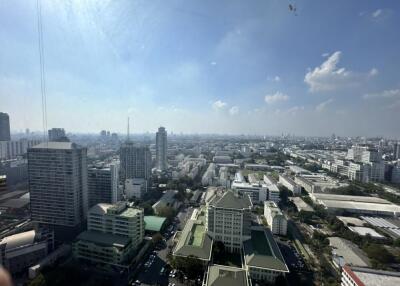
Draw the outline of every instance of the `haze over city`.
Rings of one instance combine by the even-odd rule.
[[[97,132],[102,129],[126,133],[126,117],[132,117],[132,132],[153,132],[162,124],[175,133],[274,134],[289,133],[299,135],[387,136],[393,138],[399,138],[400,82],[398,68],[400,64],[399,13],[400,4],[396,1],[299,1],[294,12],[289,10],[286,1],[234,1],[42,1],[43,46],[46,83],[48,128],[62,126],[70,132]],[[11,130],[17,132],[27,129],[42,130],[36,1],[1,1],[0,6],[0,108],[12,117]]]

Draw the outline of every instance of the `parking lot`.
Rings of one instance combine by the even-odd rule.
[[[172,251],[172,246],[173,244],[172,239],[176,231],[183,228],[186,222],[190,217],[193,211],[192,207],[187,209],[184,209],[178,213],[175,222],[163,232],[164,241],[158,245],[157,249],[150,253],[142,262],[138,273],[134,279],[133,285],[147,285],[178,286],[189,285],[189,281],[185,280],[184,275],[169,268],[167,264],[167,254]]]
[[[307,267],[302,257],[297,251],[292,244],[287,242],[281,241],[277,242],[282,254],[288,266],[290,271],[297,271],[299,272],[308,271]]]

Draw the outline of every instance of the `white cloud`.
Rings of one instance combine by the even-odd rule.
[[[328,99],[328,100],[321,103],[317,105],[315,109],[316,109],[317,112],[321,112],[325,110],[327,106],[333,102],[333,99],[332,98]]]
[[[369,73],[370,76],[374,76],[378,74],[379,73],[377,69],[376,68],[372,68]]]
[[[224,109],[227,105],[227,103],[220,100],[218,100],[212,103],[212,108],[215,110],[219,110]]]
[[[278,82],[282,79],[280,77],[276,75],[277,76],[272,77],[268,77],[268,81],[271,81]]]
[[[229,114],[231,115],[235,115],[239,113],[239,108],[238,106],[234,106],[229,109]]]
[[[265,96],[265,102],[268,104],[273,104],[280,101],[287,101],[289,98],[289,96],[285,94],[278,91],[276,93],[268,95]]]
[[[367,75],[361,74],[346,70],[345,68],[338,68],[337,66],[340,60],[341,55],[341,51],[336,51],[330,56],[319,66],[314,68],[314,70],[310,70],[306,73],[304,81],[310,88],[310,92],[330,91],[359,84],[361,80],[365,79]],[[372,69],[368,75],[372,76],[376,75],[378,71],[376,69]]]
[[[379,98],[395,98],[399,97],[400,99],[400,89],[392,89],[390,90],[385,90],[381,92],[377,93],[366,94],[364,95],[363,96],[364,99]]]
[[[329,53],[324,53],[320,56],[324,57],[328,57],[329,55]]]
[[[372,17],[375,18],[377,18],[382,15],[383,12],[382,9],[378,9],[372,13]]]

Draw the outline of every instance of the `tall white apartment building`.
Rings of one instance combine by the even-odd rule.
[[[88,196],[89,208],[99,203],[115,203],[120,200],[121,200],[121,196],[119,188],[119,181],[120,165],[118,161],[114,161],[110,163],[98,166],[92,166],[88,168]]]
[[[222,193],[217,192],[211,200],[207,203],[206,228],[209,235],[216,241],[221,241],[227,250],[233,252],[240,252],[244,241],[251,238],[251,212],[252,204],[248,195],[241,195],[230,190],[228,190]]]
[[[164,127],[159,127],[158,131],[156,134],[156,168],[161,171],[165,170],[167,167],[167,133]]]
[[[266,186],[268,191],[267,196],[267,200],[275,202],[279,203],[278,202],[280,201],[279,190],[279,189],[274,181],[270,176],[266,175],[264,175],[263,180]]]
[[[151,153],[148,146],[132,143],[134,142],[126,142],[121,146],[120,151],[120,157],[121,171],[122,181],[126,181],[124,179],[141,178],[149,180],[151,176]]]
[[[273,234],[282,235],[286,235],[287,233],[287,221],[285,217],[275,202],[271,201],[265,201],[264,204],[264,216],[267,221],[267,222],[270,227]]]

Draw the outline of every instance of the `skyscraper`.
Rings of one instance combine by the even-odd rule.
[[[28,176],[30,195],[31,218],[35,222],[50,226],[56,230],[56,236],[58,231],[69,233],[79,230],[83,221],[86,217],[88,203],[87,200],[87,149],[70,142],[45,142],[28,149]]]
[[[97,204],[102,203],[108,203],[112,204],[115,203],[121,199],[119,192],[119,179],[120,165],[118,161],[114,161],[114,162],[100,166],[93,166],[88,169],[88,198],[89,208]]]
[[[53,128],[49,130],[48,129],[48,133],[49,141],[56,142],[67,142],[70,140],[66,137],[65,130],[62,128]]]
[[[10,134],[10,130],[9,115],[6,113],[4,113],[0,112],[0,141],[10,141],[11,139]]]
[[[120,149],[120,153],[121,171],[122,181],[125,181],[126,179],[141,178],[149,180],[151,175],[151,154],[148,146],[141,145],[131,142],[127,142],[122,145]]]
[[[164,127],[159,127],[158,131],[156,134],[156,168],[162,171],[166,169],[167,167],[167,133]]]
[[[394,145],[394,159],[400,159],[400,142],[396,142]]]

